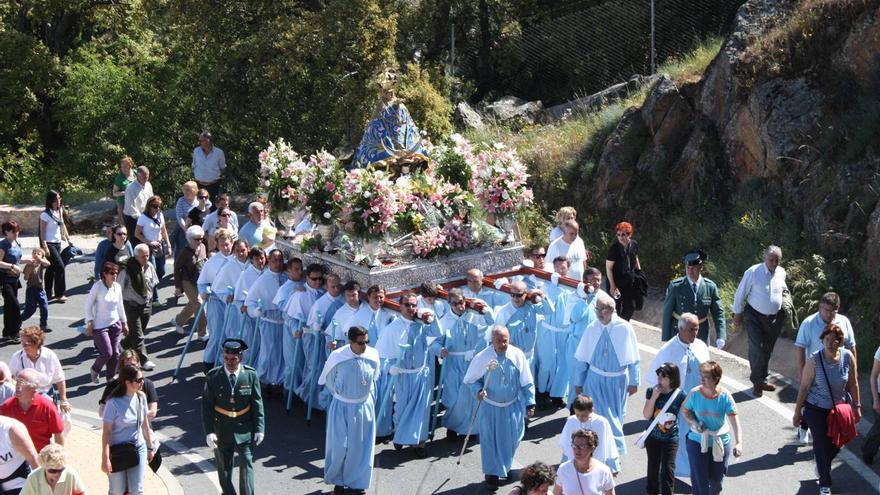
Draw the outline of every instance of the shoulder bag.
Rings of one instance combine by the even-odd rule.
[[[833,443],[837,448],[841,448],[855,438],[858,434],[852,406],[846,399],[846,392],[840,403],[833,398],[833,393],[824,364],[823,351],[820,350],[817,357],[821,365],[832,401],[834,404],[827,417],[827,433]],[[841,367],[843,364],[846,354],[841,354]]]

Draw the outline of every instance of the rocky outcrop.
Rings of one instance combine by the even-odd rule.
[[[507,124],[514,128],[519,128],[540,122],[544,108],[541,101],[526,101],[514,96],[505,96],[501,98],[484,105],[483,112],[486,117],[500,123]]]
[[[466,102],[460,102],[455,106],[454,115],[454,119],[456,124],[459,128],[464,130],[469,129],[480,129],[484,127],[483,119],[479,112],[474,109]]]

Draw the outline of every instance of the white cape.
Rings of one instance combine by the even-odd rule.
[[[689,345],[681,341],[677,335],[664,344],[658,352],[651,364],[646,375],[646,381],[649,386],[653,386],[657,384],[657,377],[655,372],[663,363],[670,362],[675,364],[679,367],[679,371],[682,384],[685,382],[685,372],[687,364],[687,351],[689,346],[692,353],[697,360],[701,364],[710,360],[710,356],[708,346],[701,340],[695,338],[693,343]]]
[[[482,377],[487,371],[487,367],[490,362],[499,359],[494,347],[490,346],[477,353],[469,365],[463,381],[466,385],[474,383]],[[533,377],[531,372],[529,363],[522,351],[513,345],[508,345],[505,355],[514,365],[520,371],[520,386],[526,386],[533,383]]]
[[[350,345],[345,346],[335,350],[329,355],[318,380],[318,385],[325,385],[327,376],[334,367],[339,364],[348,360],[359,358],[359,357],[374,362],[378,368],[380,363],[378,353],[375,348],[368,346],[363,354],[357,355],[352,351]]]
[[[609,324],[609,335],[620,367],[639,362],[638,344],[632,326],[625,320],[614,314]],[[582,336],[575,353],[575,358],[581,362],[590,363],[596,346],[601,336],[604,326],[600,320],[596,318],[587,328]]]

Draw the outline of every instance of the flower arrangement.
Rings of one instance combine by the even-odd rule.
[[[500,143],[495,143],[491,146],[484,148],[475,155],[473,161],[473,173],[470,185],[475,197],[481,206],[489,213],[496,215],[512,215],[520,208],[530,205],[534,199],[533,193],[526,183],[529,176],[526,167],[519,158],[515,150],[506,147]]]
[[[300,177],[297,198],[297,203],[307,209],[313,222],[321,224],[330,224],[332,220],[340,211],[343,198],[341,192],[344,173],[340,163],[335,157],[324,150],[310,156],[304,163]]]
[[[353,169],[346,174],[342,181],[342,193],[340,213],[344,229],[359,237],[367,239],[374,239],[380,237],[389,230],[400,207],[397,194],[394,189],[394,184],[384,171],[367,169]]]
[[[260,165],[260,173],[259,188],[267,193],[275,211],[283,211],[291,201],[292,187],[290,187],[292,180],[303,163],[299,154],[290,147],[283,139],[279,138],[276,142],[270,142],[267,148],[259,153],[258,158]]]

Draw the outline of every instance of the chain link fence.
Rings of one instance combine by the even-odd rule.
[[[596,92],[637,75],[651,75],[655,68],[670,58],[686,53],[700,40],[710,36],[724,35],[743,0],[611,0],[598,3],[594,0],[586,0],[521,21],[522,30],[518,48],[528,77],[520,79],[517,90],[524,96],[553,104]]]

